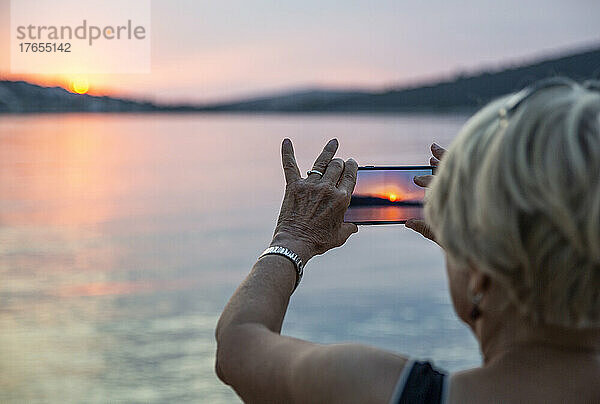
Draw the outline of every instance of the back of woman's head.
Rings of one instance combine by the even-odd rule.
[[[464,265],[474,265],[494,279],[504,284],[516,306],[534,322],[576,328],[600,327],[600,94],[594,82],[583,85],[564,80],[552,85],[542,83],[490,103],[468,121],[443,158],[427,198],[426,217],[438,241],[446,250],[450,258]]]

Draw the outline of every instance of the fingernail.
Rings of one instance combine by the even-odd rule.
[[[336,142],[334,143],[339,144],[339,143],[337,138],[334,138],[330,141]]]

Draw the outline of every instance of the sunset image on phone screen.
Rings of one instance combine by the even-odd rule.
[[[402,223],[411,218],[423,218],[423,201],[425,193],[424,189],[414,184],[413,179],[416,176],[432,174],[432,169],[427,167],[411,169],[398,168],[382,169],[363,169],[359,170],[355,189],[353,193],[350,205],[343,219],[347,222],[366,224]]]

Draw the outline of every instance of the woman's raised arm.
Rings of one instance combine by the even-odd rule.
[[[406,360],[401,356],[372,348],[354,344],[321,345],[279,335],[289,300],[297,279],[296,265],[289,259],[278,255],[267,255],[258,260],[250,273],[236,291],[223,311],[216,330],[217,348],[216,370],[221,380],[231,385],[246,402],[313,402],[376,403],[388,401]],[[335,139],[330,141],[316,160],[312,173],[306,178],[302,178],[296,163],[291,140],[285,139],[282,145],[282,160],[286,181],[285,195],[271,246],[285,247],[297,254],[304,264],[314,256],[341,245],[357,230],[356,225],[343,222],[343,216],[349,204],[356,180],[357,164],[352,158],[346,161],[334,158],[339,143]]]

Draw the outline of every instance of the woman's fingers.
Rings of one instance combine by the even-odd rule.
[[[410,219],[406,221],[405,226],[419,233],[425,237],[435,242],[435,238],[429,226],[421,219]],[[433,155],[429,161],[431,166],[438,166],[446,150],[435,143],[433,143],[430,148]],[[428,187],[431,183],[434,177],[433,175],[423,175],[421,176],[416,176],[412,179],[416,185],[423,187]]]
[[[435,241],[435,238],[429,226],[427,226],[424,220],[418,219],[409,219],[405,224],[406,227],[411,229],[419,233],[430,240]]]
[[[333,183],[334,185],[337,184],[344,169],[344,161],[339,158],[333,158],[328,165],[322,178],[323,181],[327,181]]]
[[[435,143],[430,146],[433,155],[429,161],[431,166],[437,167],[439,164],[442,157],[446,150]],[[433,179],[433,175],[425,175],[421,176],[417,176],[413,178],[414,183],[422,187],[428,187]]]
[[[424,187],[428,187],[434,177],[433,175],[423,175],[421,176],[415,176],[413,179],[414,183],[419,186]]]
[[[357,177],[358,164],[354,159],[350,158],[345,162],[344,166],[344,170],[339,181],[338,188],[346,192],[349,198],[353,192],[356,183]]]
[[[327,167],[330,162],[333,158],[336,152],[339,145],[337,139],[331,139],[326,145],[321,153],[316,160],[314,164],[312,169],[320,172],[324,174]],[[307,177],[312,180],[318,180],[321,178],[320,174],[312,173]]]
[[[446,150],[440,146],[435,143],[434,142],[431,146],[431,150],[433,155],[438,161],[442,159],[443,155],[444,154]]]
[[[294,182],[301,178],[300,172],[295,159],[293,147],[292,143],[290,139],[287,138],[283,140],[281,152],[282,156],[282,164],[287,185]]]

